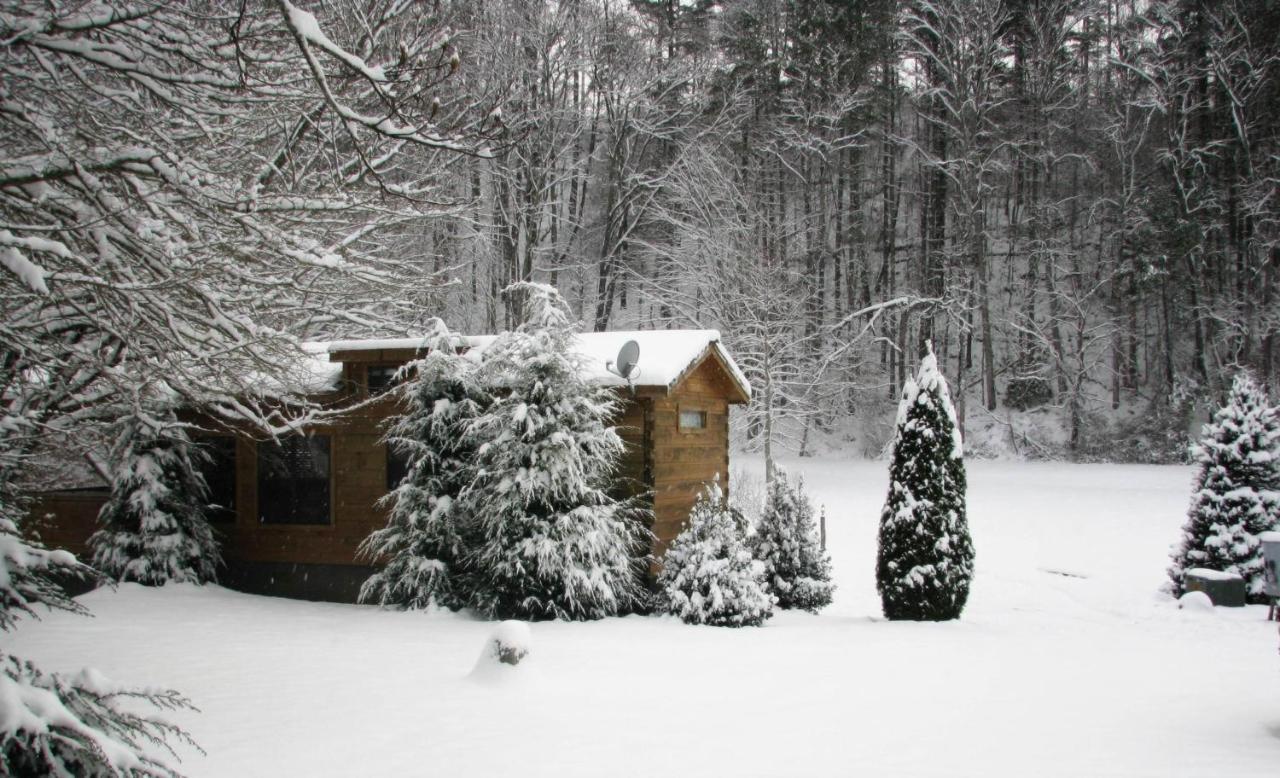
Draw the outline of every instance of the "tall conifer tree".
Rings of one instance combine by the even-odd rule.
[[[478,542],[470,558],[476,577],[471,603],[483,615],[505,619],[594,619],[626,612],[641,602],[644,560],[636,554],[647,524],[647,510],[634,499],[617,500],[606,492],[625,444],[608,423],[618,410],[613,390],[587,383],[581,356],[573,349],[577,327],[558,291],[547,285],[520,283],[508,290],[521,299],[525,321],[514,331],[501,334],[483,353],[479,376],[485,386],[494,388],[494,404],[470,425],[477,444],[474,478],[460,497],[477,521]]]
[[[881,514],[877,566],[877,586],[886,618],[893,620],[943,621],[958,618],[966,604],[973,572],[974,552],[967,523],[965,499],[966,482],[962,443],[949,391],[930,346],[915,378],[906,381],[899,406],[890,472],[889,494]]]
[[[371,534],[362,544],[360,553],[371,558],[385,557],[386,566],[369,578],[361,589],[361,600],[405,608],[426,608],[431,601],[449,607],[460,607],[469,597],[467,558],[471,518],[458,497],[474,475],[472,460],[476,452],[468,425],[488,407],[491,398],[474,379],[475,364],[459,353],[460,342],[439,319],[432,319],[424,342],[429,350],[424,358],[405,366],[406,381],[397,388],[405,412],[395,418],[386,436],[386,443],[407,457],[407,474],[385,499],[391,508],[387,526]]]

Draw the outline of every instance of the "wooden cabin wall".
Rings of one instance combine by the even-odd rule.
[[[732,395],[724,373],[713,360],[707,359],[690,374],[671,395],[653,399],[653,466],[655,554],[660,556],[684,527],[691,509],[707,483],[718,479],[727,496],[729,469],[729,429],[728,398]],[[708,416],[705,428],[698,430],[682,430],[679,426],[680,410],[704,411]]]

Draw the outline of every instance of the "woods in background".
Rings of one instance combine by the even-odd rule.
[[[453,218],[433,219],[421,234],[433,274],[455,282],[436,291],[436,307],[474,331],[500,331],[512,318],[497,290],[529,278],[559,285],[590,329],[708,325],[721,328],[758,390],[744,434],[806,449],[813,436],[874,405],[881,416],[927,338],[934,341],[942,370],[955,382],[960,419],[1046,407],[1060,418],[1066,449],[1081,456],[1118,432],[1111,409],[1142,412],[1146,426],[1180,430],[1193,403],[1225,389],[1223,376],[1244,365],[1273,385],[1277,371],[1277,74],[1280,9],[1260,0],[1132,2],[1128,0],[936,0],[929,2],[753,0],[530,3],[441,3],[466,59],[463,90],[499,90],[504,133],[492,159],[472,158],[451,184],[458,206]]]

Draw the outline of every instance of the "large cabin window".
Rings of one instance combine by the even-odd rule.
[[[228,436],[219,436],[199,439],[199,447],[205,456],[199,458],[198,466],[208,488],[208,504],[207,517],[211,522],[220,523],[234,522],[236,517],[236,438]]]
[[[287,436],[276,442],[266,442],[258,445],[258,505],[259,521],[264,524],[329,524],[331,519],[330,439],[328,435]]]

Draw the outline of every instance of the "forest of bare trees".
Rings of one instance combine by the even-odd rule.
[[[719,326],[753,379],[758,393],[743,434],[755,438],[770,423],[784,442],[802,448],[892,396],[929,338],[957,392],[960,420],[1005,424],[1020,412],[1041,409],[1061,425],[1057,442],[1026,437],[1027,453],[1105,454],[1107,442],[1131,437],[1125,419],[1170,433],[1117,456],[1156,456],[1173,451],[1198,402],[1221,391],[1242,365],[1275,386],[1280,310],[1276,296],[1280,8],[1260,0],[920,0],[533,2],[441,3],[464,53],[461,89],[494,94],[502,126],[492,159],[469,159],[451,178],[455,214],[431,222],[422,236],[434,278],[451,284],[434,292],[435,309],[473,331],[492,331],[511,323],[500,292],[510,281],[534,278],[559,285],[591,329]]]
[[[4,24],[0,254],[6,300],[0,375],[12,388],[45,365],[38,410],[81,419],[84,393],[135,393],[140,369],[192,402],[212,402],[230,415],[260,413],[209,387],[215,374],[234,390],[298,340],[412,332],[437,315],[462,332],[495,332],[514,323],[506,286],[529,279],[557,285],[589,329],[719,327],[757,390],[737,430],[745,444],[880,451],[901,381],[932,340],[964,425],[1029,456],[1176,458],[1187,427],[1241,366],[1277,387],[1280,137],[1280,7],[1266,0],[472,0],[203,3],[15,3]],[[157,304],[146,290],[162,286],[177,295]],[[36,256],[44,275],[18,262]]]

